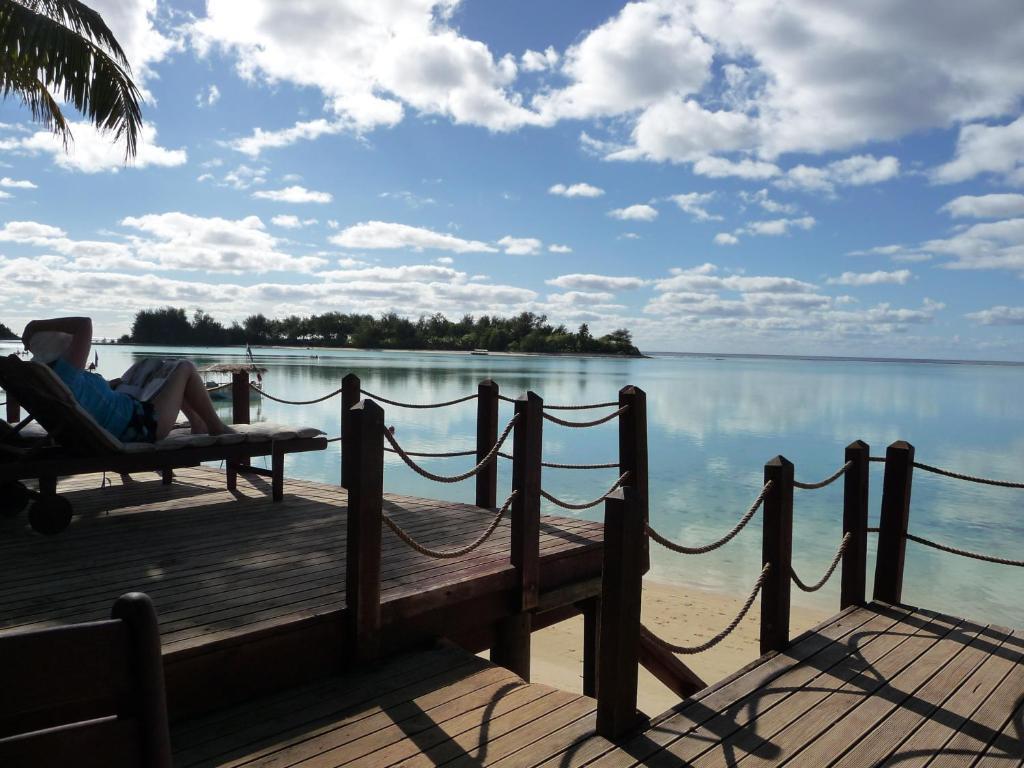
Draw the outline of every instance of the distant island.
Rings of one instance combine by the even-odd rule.
[[[20,337],[16,334],[7,326],[4,323],[0,322],[0,340],[18,340]]]
[[[274,320],[258,313],[226,327],[202,310],[196,310],[190,319],[185,309],[166,307],[137,311],[130,333],[120,337],[119,343],[198,346],[261,345],[311,346],[417,350],[592,354],[643,356],[633,344],[630,331],[624,328],[594,338],[585,322],[574,333],[563,325],[551,326],[546,316],[527,312],[506,318],[488,315],[466,315],[456,322],[438,313],[413,321],[391,312],[379,316],[331,312],[307,317],[292,316]]]

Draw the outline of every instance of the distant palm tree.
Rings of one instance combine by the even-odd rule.
[[[19,96],[30,109],[34,118],[63,139],[65,146],[72,137],[69,125],[51,89],[88,118],[100,130],[113,131],[115,140],[125,139],[127,158],[135,156],[142,118],[139,102],[141,97],[130,76],[130,68],[123,50],[99,14],[77,0],[0,0],[0,93],[5,99],[12,94]]]

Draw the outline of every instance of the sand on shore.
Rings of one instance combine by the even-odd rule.
[[[717,633],[733,619],[747,597],[716,593],[696,588],[644,581],[642,620],[655,634],[673,643],[693,645],[702,642]],[[533,682],[544,683],[571,692],[582,693],[583,619],[578,616],[532,634],[531,678]],[[710,685],[727,676],[758,657],[759,602],[755,602],[748,614],[732,634],[711,650],[680,658]],[[642,667],[639,671],[638,707],[652,717],[677,704],[680,699]],[[791,615],[791,637],[829,618],[829,612],[794,606]]]

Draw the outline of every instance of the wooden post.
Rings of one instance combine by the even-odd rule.
[[[359,377],[349,372],[342,380],[341,411],[340,429],[342,438],[341,443],[341,486],[347,488],[354,474],[355,448],[347,450],[348,440],[347,434],[351,431],[350,427],[352,408],[361,400],[361,383]]]
[[[381,616],[380,607],[381,549],[383,486],[383,448],[384,412],[375,402],[364,400],[353,407],[347,440],[354,458],[348,496],[347,526],[346,594],[349,645],[346,656],[355,662],[371,659],[379,652]]]
[[[850,534],[851,538],[842,558],[840,608],[844,609],[852,605],[863,605],[865,600],[867,534],[869,491],[869,447],[865,442],[858,440],[848,445],[845,451],[845,461],[851,463],[844,476],[843,535]]]
[[[531,641],[532,613],[523,611],[502,618],[497,622],[496,641],[490,652],[490,658],[493,663],[508,669],[529,683],[531,671]]]
[[[646,392],[630,384],[619,391],[619,407],[630,406],[619,416],[619,474],[629,471],[629,476],[624,482],[634,490],[634,507],[646,526],[649,520],[647,429],[646,400]],[[642,543],[643,573],[647,573],[650,569],[649,546],[648,538],[644,535]]]
[[[582,691],[585,696],[596,698],[598,687],[598,660],[600,652],[599,638],[601,609],[601,597],[592,597],[578,604],[583,616],[583,680]]]
[[[234,424],[250,424],[250,398],[249,375],[247,371],[233,372],[231,389],[232,399],[232,419]]]
[[[766,464],[764,470],[764,482],[772,481],[772,487],[768,490],[763,503],[763,545],[762,564],[770,564],[770,569],[761,589],[760,651],[762,655],[772,650],[781,651],[788,645],[789,637],[791,583],[792,531],[794,465],[782,456],[777,456]]]
[[[643,553],[642,544],[645,537],[642,518],[634,504],[635,490],[628,486],[614,490],[607,498],[605,505],[604,544],[602,582],[602,606],[600,624],[596,728],[598,733],[608,739],[617,739],[641,720],[637,707]]]
[[[515,409],[518,419],[514,429],[514,436],[512,489],[517,492],[511,507],[511,561],[518,573],[521,593],[520,610],[528,610],[536,607],[538,602],[539,576],[539,528],[542,455],[543,400],[534,392],[527,392],[516,400]]]
[[[906,541],[905,536],[908,526],[911,496],[913,465],[915,453],[914,446],[904,441],[896,441],[887,448],[883,483],[883,492],[873,595],[874,600],[894,604],[901,603]]]
[[[133,692],[133,713],[142,723],[142,750],[145,765],[155,768],[171,768],[171,752],[160,638],[156,613],[152,602],[146,594],[136,592],[123,595],[113,604],[112,618],[125,622],[131,641],[129,647],[133,657],[129,663],[134,670],[137,687]]]
[[[477,413],[476,458],[478,464],[490,452],[498,438],[499,390],[498,384],[489,379],[478,383]],[[497,505],[497,483],[498,461],[497,456],[493,462],[476,475],[476,506],[494,509]]]
[[[15,424],[20,421],[20,405],[15,397],[9,393],[5,393],[6,397],[6,402],[5,406],[6,410],[6,420],[11,423]]]

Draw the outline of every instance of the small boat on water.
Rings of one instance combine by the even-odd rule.
[[[225,364],[216,364],[203,368],[199,371],[202,376],[210,398],[214,401],[232,401],[232,395],[230,386],[224,386],[230,384],[234,373],[246,372],[250,374],[250,380],[261,375],[266,372],[266,368],[249,365]],[[249,394],[250,401],[260,401],[261,393],[257,390],[250,387]]]
[[[474,349],[469,353],[472,355],[489,355],[489,351],[486,349]]]

